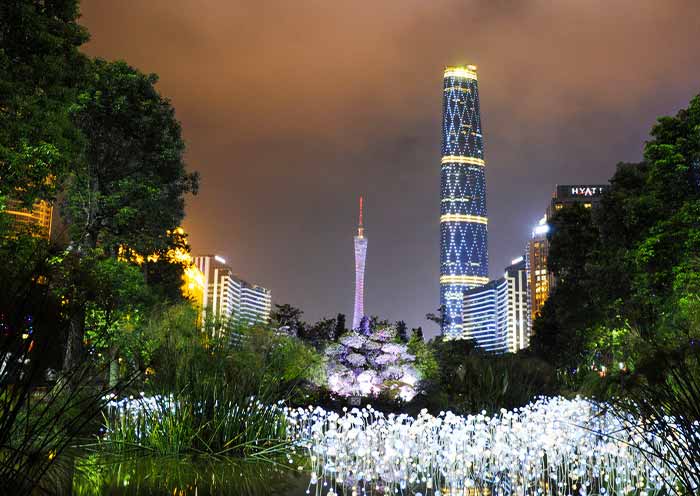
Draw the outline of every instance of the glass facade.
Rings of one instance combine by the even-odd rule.
[[[271,290],[244,281],[235,275],[232,270],[221,257],[206,255],[194,257],[194,263],[203,275],[205,289],[202,304],[204,317],[229,320],[233,323],[249,324],[268,322],[270,318],[271,304]]]
[[[462,324],[463,332],[461,338],[474,340],[479,347],[487,351],[495,353],[503,353],[507,351],[508,329],[509,320],[508,309],[508,282],[504,277],[490,282],[482,286],[468,290],[463,294],[463,308],[464,316]]]
[[[244,281],[240,281],[241,288],[240,307],[238,314],[238,320],[244,324],[265,323],[269,321],[271,309],[271,291],[260,286],[248,284]]]
[[[440,304],[444,313],[443,334],[449,338],[462,337],[462,310],[464,291],[488,283],[487,219],[485,169],[476,66],[446,67],[444,74],[441,176],[441,190],[440,289]]]
[[[516,352],[529,346],[528,309],[527,280],[525,262],[521,257],[517,262],[506,268],[504,277],[481,286],[465,291],[463,301],[463,330],[461,338],[474,340],[478,346],[487,351],[495,353]]]

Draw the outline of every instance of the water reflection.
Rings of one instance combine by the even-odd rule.
[[[307,472],[299,472],[294,465],[265,462],[252,462],[195,458],[135,458],[127,460],[120,460],[94,456],[90,456],[77,461],[72,493],[76,496],[131,495],[173,496],[198,495],[243,495],[260,496],[264,495],[301,496],[306,494],[309,478]]]

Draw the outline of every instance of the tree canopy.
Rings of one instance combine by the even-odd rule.
[[[77,126],[85,137],[84,163],[73,175],[66,202],[68,216],[71,222],[72,237],[80,246],[91,247],[100,245],[114,257],[121,245],[142,253],[151,253],[167,245],[167,231],[177,228],[184,217],[184,194],[197,192],[198,175],[186,171],[183,156],[185,148],[180,126],[170,102],[159,94],[155,87],[157,76],[143,74],[123,62],[107,62],[99,59],[92,62],[89,83],[80,94],[72,115]]]
[[[87,31],[76,22],[79,14],[78,0],[46,0],[41,2],[24,0],[8,0],[0,3],[0,198],[10,194],[30,205],[35,199],[52,199],[61,181],[78,158],[81,138],[70,119],[70,109],[83,80],[88,59],[77,50],[88,38]]]
[[[620,163],[599,206],[591,212],[579,207],[567,207],[556,213],[551,222],[549,268],[555,275],[556,286],[534,324],[533,349],[543,357],[561,366],[575,367],[592,362],[608,363],[634,359],[632,345],[634,339],[652,342],[682,338],[689,325],[681,309],[697,299],[700,289],[700,131],[700,95],[674,117],[661,117],[651,131],[651,137],[644,147],[644,162],[639,164]]]

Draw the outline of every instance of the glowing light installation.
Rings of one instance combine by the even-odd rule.
[[[487,225],[485,171],[476,66],[470,65],[461,67],[446,67],[444,75],[441,177],[441,245],[440,304],[444,311],[445,320],[442,331],[447,338],[459,338],[462,334],[463,291],[488,283]]]
[[[357,331],[347,333],[340,337],[337,343],[329,344],[326,348],[327,366],[326,370],[329,389],[340,396],[359,396],[378,395],[383,391],[398,395],[402,400],[409,401],[416,395],[415,384],[421,377],[413,365],[416,356],[410,354],[406,344],[396,342],[397,332],[395,326],[387,326],[373,331],[367,335]]]
[[[380,494],[423,495],[564,495],[652,495],[677,483],[669,460],[657,458],[653,453],[662,453],[660,438],[641,429],[640,423],[585,399],[550,398],[510,411],[503,410],[491,417],[484,414],[461,416],[443,412],[435,418],[424,410],[415,418],[405,415],[385,415],[369,407],[336,413],[317,408],[287,410],[288,432],[294,442],[308,451],[312,472],[308,492],[320,496]]]
[[[367,239],[364,235],[363,218],[363,199],[360,195],[359,206],[359,222],[357,235],[354,238],[355,270],[355,291],[354,300],[353,329],[358,329],[360,326],[360,322],[364,314],[364,282],[365,266],[367,247]]]

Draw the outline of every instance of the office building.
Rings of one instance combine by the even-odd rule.
[[[535,318],[536,318],[549,295],[550,289],[553,285],[553,275],[548,271],[547,264],[549,249],[549,241],[547,237],[549,230],[549,226],[545,215],[532,231],[531,239],[528,243],[526,258],[526,266],[529,290],[529,307],[530,329]]]
[[[447,339],[460,337],[463,333],[462,325],[464,293],[470,289],[488,283],[487,222],[485,168],[476,66],[470,65],[445,68],[443,80],[443,98],[440,229],[440,305],[443,311],[444,321],[442,332]]]
[[[464,294],[463,305],[463,331],[461,338],[474,340],[478,346],[487,351],[495,353],[516,352],[529,346],[528,292],[526,267],[524,258],[520,257],[505,269],[504,277],[491,281],[484,285],[467,290]]]
[[[260,323],[264,323],[269,322],[272,302],[270,290],[260,286],[248,283],[244,281],[240,281],[241,285],[240,316],[240,322],[247,324]]]
[[[503,353],[507,351],[508,309],[507,303],[508,297],[508,284],[505,278],[500,278],[478,287],[470,289],[464,292],[463,301],[463,330],[460,338],[474,340],[477,345],[486,351],[497,353]]]
[[[202,302],[204,317],[232,323],[249,325],[255,323],[269,321],[271,306],[271,292],[263,287],[246,282],[235,275],[233,271],[226,263],[225,259],[217,255],[195,256],[194,260],[195,266],[203,273],[205,284],[205,289]]]
[[[528,302],[529,296],[526,263],[524,257],[520,257],[512,261],[511,265],[505,269],[504,278],[507,284],[507,322],[506,341],[507,351],[514,353],[529,346],[530,342],[530,329],[529,306]]]
[[[557,185],[551,201],[546,213],[548,222],[556,212],[567,206],[579,204],[587,208],[591,208],[599,203],[605,190],[609,186],[605,185]]]

